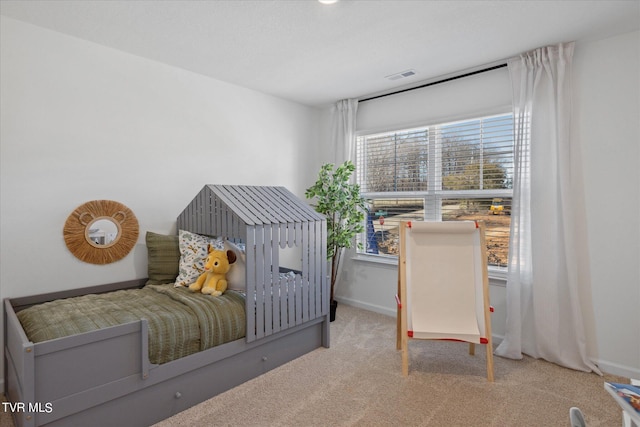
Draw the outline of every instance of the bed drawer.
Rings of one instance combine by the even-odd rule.
[[[278,337],[260,345],[253,345],[248,350],[243,342],[231,343],[220,347],[245,349],[239,352],[232,350],[228,356],[218,360],[211,360],[209,364],[184,372],[187,366],[201,366],[204,352],[189,356],[177,361],[155,367],[150,371],[149,386],[132,393],[53,422],[47,426],[89,425],[111,427],[115,425],[146,426],[157,422],[243,383],[321,346],[322,340],[322,322],[300,329],[293,333]],[[167,377],[164,381],[154,383],[156,377]]]

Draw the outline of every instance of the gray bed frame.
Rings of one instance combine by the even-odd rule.
[[[246,302],[247,334],[244,338],[159,365],[151,364],[148,357],[148,325],[145,319],[95,331],[38,343],[29,341],[16,315],[18,311],[32,305],[55,299],[145,286],[145,279],[4,300],[5,396],[13,405],[16,426],[111,426],[115,425],[146,426],[164,419],[322,346],[329,347],[329,299],[326,273],[326,220],[283,187],[259,187],[206,185],[177,219],[178,228],[212,236],[224,236],[246,244],[247,297]],[[299,248],[301,257],[300,273],[282,278],[272,272],[280,270],[278,248]]]

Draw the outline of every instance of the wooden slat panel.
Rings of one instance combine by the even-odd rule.
[[[245,204],[243,204],[243,199],[238,197],[238,187],[234,186],[229,186],[213,185],[212,189],[218,198],[236,214],[246,225],[254,225],[265,222],[258,218],[257,215]]]
[[[291,328],[291,326],[295,325],[295,282],[293,278],[289,283],[287,295],[288,315],[288,324]]]
[[[295,246],[295,224],[288,222],[287,225],[287,247],[291,248],[291,247]]]
[[[280,236],[279,231],[280,229],[279,224],[273,224],[272,229],[271,244],[270,249],[272,258],[271,262],[273,279],[272,281],[273,285],[272,290],[273,290],[272,305],[273,331],[276,332],[280,330],[280,306],[279,302],[280,294],[279,289],[280,285],[279,270],[280,263],[279,254],[279,240]]]
[[[220,228],[218,236],[229,236],[231,228],[230,224],[231,220],[233,214],[228,206],[224,206],[221,217],[221,228]]]
[[[255,251],[254,249],[256,245],[255,232],[255,227],[247,227],[246,246],[246,302],[245,307],[247,322],[247,327],[246,334],[248,343],[256,340],[256,319],[257,315],[256,310],[256,302],[254,296],[256,293],[256,268]]]
[[[190,230],[193,230],[193,232],[199,232],[198,227],[197,220],[196,222],[197,216],[197,210],[198,196],[196,196],[192,202],[190,206],[189,213],[189,220]]]
[[[208,187],[206,187],[207,191],[207,197],[206,202],[207,204],[205,212],[207,226],[206,227],[206,231],[208,235],[215,235],[214,225],[215,223],[215,199],[212,193]]]
[[[242,225],[243,225],[240,219],[237,215],[234,215],[233,222],[233,227],[232,236],[236,237],[240,235],[241,233]]]
[[[320,283],[322,296],[320,299],[322,306],[321,312],[324,314],[328,313],[329,309],[329,300],[330,296],[329,285],[327,277],[328,270],[327,251],[327,233],[326,229],[327,225],[326,220],[316,222],[316,236],[320,235],[320,238],[316,237],[314,256],[314,259],[319,267],[316,271],[316,283]],[[320,256],[316,255],[320,252]]]
[[[310,297],[310,285],[309,281],[303,280],[301,278],[302,301],[302,313],[301,311],[302,320],[304,321],[310,318],[310,303],[312,300]]]
[[[280,306],[280,321],[281,329],[287,329],[289,326],[289,322],[287,302],[289,297],[288,292],[290,277],[288,274],[284,277],[280,279],[280,296],[279,300]]]
[[[277,192],[283,203],[287,205],[291,212],[295,212],[294,217],[298,219],[312,221],[323,220],[324,216],[316,211],[284,187],[274,187],[273,191]]]
[[[283,325],[283,317],[284,313],[282,313],[281,308],[282,283],[283,277],[278,276],[278,277],[273,286],[273,293],[274,297],[272,301],[273,322],[273,333],[276,333],[287,328]]]
[[[202,193],[201,191],[194,199],[191,208],[191,221],[194,232],[197,233],[202,234],[202,231],[200,227],[199,206]]]
[[[275,198],[274,194],[271,190],[271,187],[252,187],[246,191],[250,194],[250,199],[252,203],[261,208],[268,221],[275,223],[290,222],[293,218],[288,213],[288,208],[287,203],[283,203]]]
[[[288,204],[277,200],[274,197],[274,193],[271,192],[271,187],[246,187],[245,189],[252,203],[261,210],[267,221],[274,223],[289,222],[294,219],[288,214]]]
[[[288,240],[287,233],[287,224],[285,223],[280,223],[279,227],[280,231],[280,247],[284,249],[287,245],[287,238]]]
[[[255,263],[256,281],[256,336],[258,339],[264,337],[265,325],[264,311],[265,297],[264,255],[264,227],[260,226],[255,226],[255,249],[256,259]]]
[[[208,228],[210,224],[208,223],[206,214],[207,208],[207,198],[208,191],[202,191],[199,198],[196,215],[197,226],[200,234],[206,235],[209,234]]]
[[[233,198],[234,205],[246,215],[251,217],[256,223],[271,224],[280,222],[274,214],[273,209],[271,209],[269,205],[265,203],[259,192],[260,187],[236,186],[226,186],[225,190],[228,197]]]
[[[220,231],[222,227],[222,221],[224,209],[223,205],[221,201],[214,192],[210,185],[208,189],[211,195],[212,203],[214,211],[213,213],[214,217],[214,221],[213,222],[211,231],[213,236],[217,236],[221,234]]]
[[[322,275],[327,273],[322,270],[322,263],[319,257],[322,256],[320,250],[319,246],[322,240],[321,235],[321,227],[319,222],[314,222],[310,224],[310,240],[309,245],[311,253],[310,257],[311,257],[310,261],[313,265],[313,276],[311,279],[315,285],[314,289],[315,293],[316,311],[319,315],[323,313],[322,300],[323,295],[322,288]]]
[[[271,254],[272,269],[274,276],[273,282],[275,283],[278,281],[278,277],[280,264],[280,260],[279,255],[280,255],[279,248],[279,230],[280,228],[278,224],[271,225],[271,244],[269,247]]]
[[[310,246],[312,236],[309,231],[310,222],[305,222],[302,226],[302,236],[301,240],[300,245],[303,249],[302,254],[302,271],[303,279],[307,281],[314,280],[315,262],[314,264],[313,257],[312,246]],[[308,250],[304,250],[305,248],[309,248]]]
[[[326,313],[323,303],[327,297],[323,284],[327,276],[327,262],[326,241],[323,242],[322,235],[322,223],[317,221],[309,225],[312,229],[308,231],[313,235],[310,245],[313,248],[311,261],[314,265],[314,276],[313,280],[316,285],[315,292],[316,292],[317,314]],[[324,245],[324,249],[325,250],[320,246]]]
[[[302,311],[303,304],[302,299],[303,301],[303,293],[301,276],[296,274],[295,283],[295,290],[296,302],[295,306],[296,306],[295,314],[296,324],[301,324],[303,320],[302,314],[303,310]]]
[[[264,242],[262,246],[264,279],[264,292],[265,296],[264,313],[265,322],[264,329],[265,336],[271,335],[273,331],[272,298],[273,298],[272,291],[273,291],[274,275],[278,273],[271,271],[273,261],[271,248],[272,236],[272,227],[270,226],[263,227],[264,235]]]
[[[195,230],[197,229],[197,225],[195,222],[195,216],[196,218],[195,211],[195,202],[196,204],[195,200],[189,207],[188,219],[189,225],[189,229],[191,230]]]
[[[313,275],[313,270],[315,266],[310,262],[310,255],[308,250],[302,250],[302,283],[304,284],[305,294],[305,298],[307,306],[304,310],[305,316],[310,315],[311,318],[314,318],[315,311],[314,302],[315,298],[311,294],[313,291],[314,286],[310,279]],[[310,239],[309,230],[309,223],[305,221],[306,222],[300,224],[300,237],[299,245],[303,247],[303,248],[308,247]]]

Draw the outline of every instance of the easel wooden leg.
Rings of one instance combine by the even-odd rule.
[[[489,382],[494,382],[494,375],[493,354],[493,350],[491,340],[489,340],[489,342],[486,346],[487,371],[487,378]]]
[[[402,339],[402,373],[404,377],[408,376],[408,368],[409,364],[408,357],[408,339],[405,335]]]
[[[397,350],[401,350],[402,340],[402,324],[401,317],[402,315],[400,306],[398,303],[397,308],[397,321],[396,342],[396,346]]]

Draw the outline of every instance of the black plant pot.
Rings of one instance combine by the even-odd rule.
[[[338,302],[335,300],[334,300],[330,302],[330,322],[331,322],[335,321],[336,317],[336,313]]]

